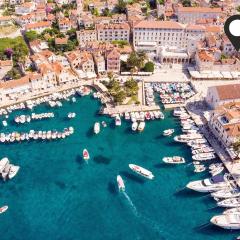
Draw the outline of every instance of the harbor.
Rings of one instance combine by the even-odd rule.
[[[32,111],[36,114],[53,112],[56,117],[17,125],[13,120],[17,115],[29,115],[31,110],[27,108],[10,113],[8,119],[8,126],[1,129],[2,133],[17,132],[26,133],[33,129],[37,131],[60,131],[70,124],[74,129],[74,133],[67,138],[57,141],[21,141],[11,144],[0,144],[1,157],[8,156],[15,164],[20,165],[21,169],[15,178],[2,184],[0,191],[2,205],[7,204],[10,209],[3,215],[3,219],[10,219],[13,212],[19,222],[23,220],[23,224],[13,228],[9,221],[2,221],[0,225],[3,230],[7,229],[13,234],[5,234],[3,240],[7,239],[23,232],[25,238],[32,238],[40,223],[46,230],[38,235],[36,239],[49,238],[55,238],[56,234],[66,238],[77,238],[80,233],[84,240],[89,237],[89,233],[96,223],[101,224],[109,230],[103,233],[98,228],[95,232],[106,238],[111,237],[118,238],[117,230],[121,226],[120,234],[128,231],[129,239],[134,239],[147,232],[150,239],[180,239],[186,239],[191,235],[193,240],[204,238],[208,240],[218,239],[223,240],[228,236],[236,237],[237,233],[230,233],[210,225],[205,229],[201,230],[197,228],[219,213],[218,209],[209,211],[208,209],[216,206],[212,198],[199,197],[197,193],[178,191],[191,181],[206,178],[212,176],[206,172],[194,173],[192,162],[192,154],[189,147],[174,141],[173,137],[182,134],[180,123],[178,119],[172,115],[172,111],[160,109],[164,115],[164,119],[156,118],[152,121],[145,120],[146,124],[145,128],[139,135],[131,130],[131,121],[125,121],[125,113],[121,118],[121,126],[116,126],[115,118],[97,114],[101,106],[100,101],[93,99],[93,95],[82,97],[75,95],[76,102],[71,101],[72,95],[69,101],[66,99],[61,101],[62,107],[52,107],[46,102],[34,107]],[[151,182],[135,175],[128,166],[131,162],[152,171],[154,178]],[[177,166],[170,166],[161,160],[167,156],[182,156],[187,163]],[[119,173],[125,182],[125,192],[129,198],[125,197],[124,193],[119,193],[116,184],[116,177]],[[101,127],[99,134],[94,134],[93,129],[94,123],[103,121],[106,123],[107,127]],[[81,158],[84,147],[89,150],[90,158],[87,165]],[[176,130],[172,136],[163,136],[163,131],[170,128]],[[30,232],[26,219],[38,219],[32,223]],[[66,118],[70,110],[76,114],[75,118],[70,119]],[[21,210],[27,208],[26,217],[22,219]],[[172,218],[178,221],[178,225],[172,225]],[[95,191],[87,191],[90,185]],[[73,221],[72,217],[72,211],[76,213]],[[112,219],[102,221],[102,216],[106,219]],[[62,206],[65,206],[64,216]],[[56,202],[55,195],[59,196]],[[196,216],[193,221],[192,215]],[[59,224],[63,227],[58,229]],[[38,209],[42,209],[40,214]],[[94,220],[94,225],[90,218]],[[184,234],[181,229],[185,229]],[[18,194],[23,200],[19,199]]]

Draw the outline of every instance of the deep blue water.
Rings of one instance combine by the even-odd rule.
[[[174,143],[172,137],[166,139],[160,135],[165,128],[175,128],[178,134],[180,130],[178,121],[171,116],[171,112],[165,112],[166,119],[147,122],[144,133],[132,133],[130,123],[123,121],[121,127],[115,127],[112,119],[97,115],[101,104],[90,97],[78,98],[76,103],[64,102],[62,108],[51,109],[44,105],[37,107],[34,112],[54,111],[56,115],[54,119],[32,122],[28,124],[17,126],[11,121],[15,115],[26,111],[19,111],[9,116],[9,127],[1,130],[5,132],[14,130],[25,131],[30,129],[41,130],[57,129],[61,131],[64,127],[73,126],[76,132],[67,139],[48,142],[29,142],[0,145],[0,157],[8,156],[12,163],[22,166],[19,172],[15,178],[7,182],[0,182],[0,205],[9,205],[8,211],[0,216],[1,240],[111,240],[184,240],[189,239],[193,240],[234,239],[240,232],[229,232],[210,225],[204,228],[198,228],[203,224],[208,223],[210,218],[215,214],[219,213],[221,209],[208,210],[216,205],[214,201],[208,196],[184,190],[179,192],[190,180],[208,177],[208,173],[194,174],[192,165],[170,166],[163,164],[161,160],[163,156],[182,155],[188,162],[192,161],[190,151],[185,145]],[[136,163],[152,171],[156,178],[152,181],[146,180],[133,174],[128,167],[128,163]],[[101,130],[100,134],[96,136],[91,133],[94,122],[103,120],[108,123],[108,127]],[[119,193],[116,183],[116,177],[119,173],[123,177],[126,187],[126,194]],[[88,148],[91,158],[88,165],[81,158],[83,148]],[[69,111],[77,112],[77,118],[70,120],[65,118]]]

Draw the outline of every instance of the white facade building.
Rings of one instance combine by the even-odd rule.
[[[165,21],[142,21],[135,25],[133,31],[133,44],[136,50],[155,51],[158,46],[170,47],[174,47],[182,49],[187,49],[189,39],[195,39],[196,41],[204,38],[205,34],[205,27],[194,25],[183,25],[177,22]]]

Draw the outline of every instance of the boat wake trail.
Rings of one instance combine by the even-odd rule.
[[[138,212],[136,207],[129,196],[124,190],[123,192],[122,192],[125,197],[127,200],[130,206],[133,211],[134,215],[145,225],[149,226],[155,231],[159,234],[163,233],[163,232],[158,224],[151,219],[145,216]]]
[[[124,191],[123,190],[123,194],[127,200],[133,211],[136,216],[138,216],[138,213],[136,208],[128,194]]]

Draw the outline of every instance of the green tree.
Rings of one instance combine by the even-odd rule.
[[[165,4],[165,0],[158,0],[158,2],[160,5],[164,5]]]
[[[118,0],[118,2],[116,6],[117,9],[119,13],[125,13],[126,12],[127,2],[123,0]]]
[[[114,100],[116,103],[120,103],[121,104],[126,98],[126,93],[122,90],[121,90],[114,95]]]
[[[190,7],[191,5],[191,1],[189,0],[183,0],[181,1],[183,6],[186,7]]]
[[[235,142],[233,143],[233,147],[234,151],[236,151],[239,155],[240,151],[240,138]]]
[[[239,13],[240,11],[240,7],[239,5],[236,9]]]
[[[30,42],[38,38],[38,35],[36,31],[30,30],[31,31],[27,31],[25,34],[25,36],[28,42],[29,41]]]
[[[126,90],[127,96],[129,96],[129,97],[137,94],[139,87],[138,89],[138,85],[137,81],[132,78],[131,78],[127,80],[124,85]]]
[[[27,45],[21,42],[13,46],[13,52],[14,52],[13,56],[13,60],[16,62],[24,62],[26,56],[28,55],[29,51]]]
[[[146,63],[143,69],[143,71],[148,72],[153,72],[154,70],[154,63],[150,61]]]

